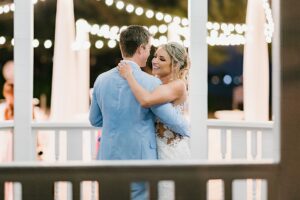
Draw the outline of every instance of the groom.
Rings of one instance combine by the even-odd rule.
[[[189,135],[188,125],[184,118],[173,107],[170,103],[154,106],[150,108],[143,108],[135,98],[130,89],[126,81],[119,74],[117,68],[113,69],[98,76],[94,84],[92,99],[89,118],[91,125],[98,127],[103,127],[102,132],[100,152],[98,154],[98,159],[103,160],[157,160],[157,152],[154,121],[157,117],[166,125],[175,132],[184,135]],[[150,52],[150,33],[141,26],[133,25],[121,32],[119,43],[123,59],[131,65],[133,73],[137,81],[145,88],[151,91],[161,84],[160,80],[143,72],[140,68],[145,66]],[[147,192],[145,183],[135,183],[131,185],[132,194],[132,199],[147,199]]]

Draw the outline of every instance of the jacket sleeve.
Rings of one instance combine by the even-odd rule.
[[[98,104],[96,96],[96,90],[94,89],[93,91],[91,103],[89,115],[89,120],[92,126],[98,127],[102,127],[103,125],[103,121],[102,112]],[[95,89],[95,86],[94,87]]]
[[[171,103],[164,103],[166,104],[155,105],[150,108],[153,113],[160,119],[160,121],[174,132],[184,136],[190,136],[190,129],[189,124],[182,114],[175,109]],[[152,90],[159,85],[160,85],[160,81],[155,80],[157,81],[154,81],[151,90]]]
[[[190,136],[190,128],[188,123],[181,113],[180,113],[173,107],[171,103],[168,103],[164,104],[158,105],[151,107],[152,112],[159,118],[161,122],[169,128],[176,133],[177,133],[184,136]]]

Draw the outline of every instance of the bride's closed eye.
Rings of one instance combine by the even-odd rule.
[[[160,57],[161,62],[162,61],[166,61],[166,59],[164,57]]]
[[[159,58],[160,61],[166,61],[166,60],[163,56],[159,56]],[[156,55],[155,54],[153,58],[155,58],[155,60],[158,56]]]

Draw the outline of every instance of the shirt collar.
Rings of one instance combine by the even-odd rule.
[[[132,69],[136,70],[140,70],[141,72],[141,69],[139,65],[133,61],[129,60],[125,60],[125,58],[123,61],[129,64],[131,64],[129,65],[133,68]]]

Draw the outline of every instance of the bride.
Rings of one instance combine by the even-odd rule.
[[[183,115],[185,115],[187,111],[187,75],[189,67],[188,64],[188,54],[183,46],[174,42],[170,42],[160,46],[156,51],[152,60],[152,74],[159,78],[163,84],[158,87],[153,91],[150,92],[143,88],[135,79],[132,73],[130,66],[124,62],[120,62],[118,66],[119,72],[122,77],[126,79],[135,97],[143,107],[149,107],[163,103],[172,102],[173,106]],[[173,132],[161,122],[157,121],[156,126],[158,157],[161,160],[180,160],[189,159],[191,158],[189,143],[189,138]],[[174,183],[167,181],[161,181],[159,184],[159,200],[174,199]]]

